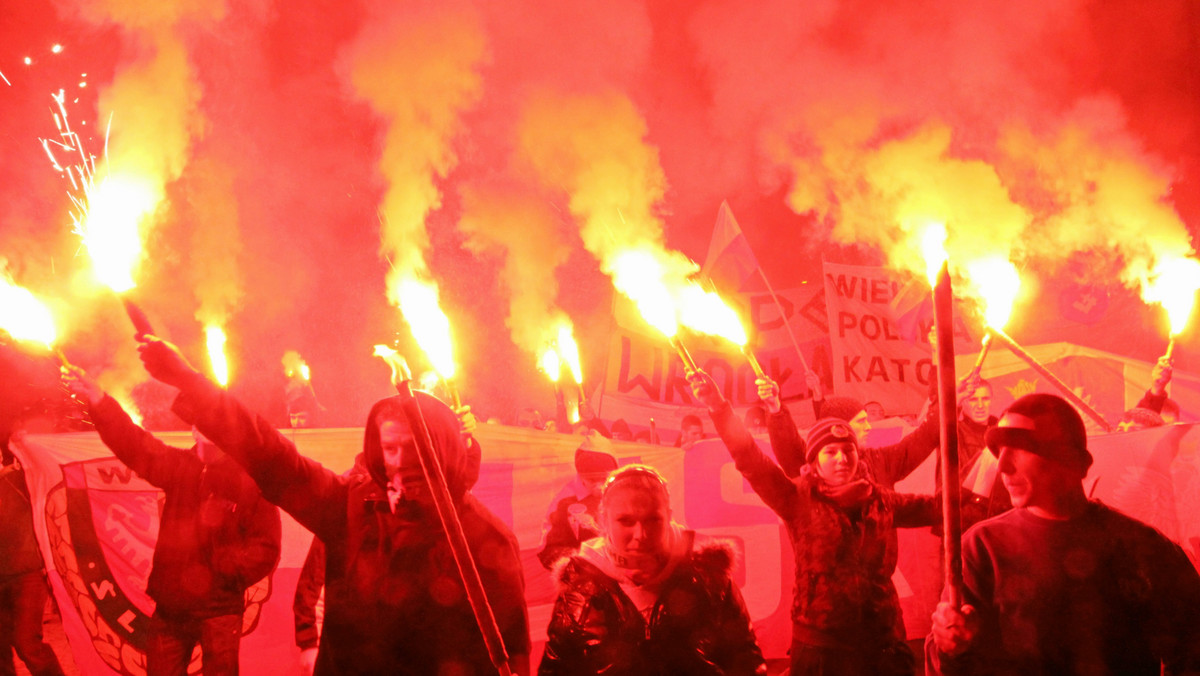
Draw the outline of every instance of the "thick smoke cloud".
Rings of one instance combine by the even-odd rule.
[[[402,333],[391,274],[435,280],[454,329],[469,401],[485,416],[502,415],[549,398],[531,355],[550,321],[568,315],[585,347],[585,377],[599,377],[615,254],[627,246],[654,252],[675,276],[703,257],[719,203],[728,198],[767,272],[779,286],[818,280],[821,256],[920,269],[913,237],[924,218],[946,221],[952,257],[1007,254],[1030,276],[1071,275],[1071,281],[1139,286],[1159,257],[1189,253],[1200,214],[1200,51],[1200,14],[1190,2],[989,1],[984,3],[740,2],[390,2],[357,0],[118,2],[41,0],[0,16],[0,113],[2,117],[0,246],[17,281],[55,302],[66,352],[94,370],[139,374],[118,303],[97,291],[69,228],[67,190],[35,141],[53,133],[48,93],[67,88],[74,122],[87,119],[94,147],[111,113],[110,161],[155,175],[161,196],[135,294],[168,335],[203,364],[201,323],[225,318],[237,368],[231,386],[270,413],[282,411],[281,354],[294,347],[308,358],[329,424],[358,424],[370,401],[388,393],[387,371],[370,356],[370,345]]]

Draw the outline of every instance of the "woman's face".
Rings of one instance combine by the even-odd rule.
[[[833,442],[822,447],[813,460],[819,477],[828,484],[832,486],[839,486],[845,484],[853,478],[857,469],[859,460],[856,445],[850,442]]]
[[[622,486],[618,484],[611,487],[605,496],[601,511],[602,525],[615,555],[632,558],[657,557],[665,551],[667,530],[670,519],[669,505],[661,492],[635,486]]]

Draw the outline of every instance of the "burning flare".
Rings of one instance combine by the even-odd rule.
[[[556,343],[557,354],[570,370],[572,377],[577,385],[582,385],[582,372],[578,346],[573,334],[573,328],[569,323],[565,323],[559,327]]]
[[[15,340],[26,340],[41,343],[50,348],[57,337],[53,317],[48,307],[26,289],[15,284],[5,274],[0,276],[0,329],[7,331]]]
[[[748,342],[748,337],[740,317],[717,293],[705,290],[695,283],[690,283],[679,290],[680,322],[689,328],[702,333],[718,336],[730,341],[740,348],[744,348]]]
[[[937,276],[942,266],[948,259],[948,254],[946,249],[947,231],[945,225],[939,222],[934,222],[927,225],[921,233],[919,239],[922,255],[925,262],[926,275],[931,287],[936,285]]]
[[[288,350],[284,354],[281,360],[283,366],[285,370],[285,375],[290,379],[297,379],[305,381],[311,381],[311,373],[309,367],[298,352],[294,350]]]
[[[415,339],[439,375],[445,380],[453,379],[457,371],[453,356],[450,325],[438,302],[438,289],[434,284],[413,278],[399,280],[395,293],[396,301]]]
[[[1142,297],[1145,302],[1159,304],[1167,311],[1170,324],[1170,335],[1174,337],[1182,333],[1186,327],[1194,308],[1197,291],[1200,287],[1200,262],[1193,258],[1179,257],[1160,261],[1148,279],[1142,283]]]
[[[375,345],[373,354],[381,358],[387,363],[391,370],[391,380],[392,384],[398,386],[401,382],[411,379],[411,373],[405,359],[397,351],[390,347],[382,344]]]
[[[223,387],[228,385],[229,377],[229,368],[225,351],[226,341],[226,334],[220,326],[214,325],[205,326],[206,343],[213,374],[218,383]]]
[[[979,297],[987,327],[1003,329],[1011,317],[1012,309],[1020,289],[1021,281],[1016,266],[1004,257],[996,256],[969,262],[965,266],[969,284],[974,293]]]
[[[548,346],[542,354],[539,364],[540,370],[544,372],[551,381],[557,383],[561,376],[561,361],[557,350],[555,346]]]

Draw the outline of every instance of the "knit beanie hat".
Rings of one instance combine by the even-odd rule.
[[[1076,467],[1085,473],[1094,460],[1087,448],[1086,430],[1081,416],[1071,404],[1062,398],[1052,394],[1037,393],[1022,396],[1008,408],[995,426],[989,429],[986,434],[987,448],[998,457],[1001,447],[1014,447],[1034,453],[1046,459]]]
[[[857,436],[849,426],[846,420],[826,417],[816,422],[808,431],[806,442],[807,446],[806,461],[811,463],[816,457],[821,448],[831,443],[844,442],[850,442],[858,449]]]
[[[618,463],[615,457],[607,453],[596,451],[588,450],[581,446],[575,450],[574,462],[577,473],[584,476],[591,475],[595,476],[605,475],[618,468]]]
[[[864,406],[861,402],[850,397],[840,396],[834,396],[826,399],[820,407],[820,414],[821,418],[837,418],[844,421],[850,421],[863,410]]]

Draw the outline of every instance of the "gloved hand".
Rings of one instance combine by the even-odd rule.
[[[151,335],[140,335],[138,349],[140,357],[148,373],[156,380],[180,389],[201,375],[199,371],[192,367],[176,346]]]
[[[722,406],[725,400],[711,376],[702,370],[697,370],[688,374],[688,379],[693,391],[693,395],[707,406],[711,412]]]
[[[780,395],[780,389],[777,383],[770,378],[764,375],[763,377],[756,379],[757,391],[759,398],[763,401],[768,413],[774,414],[779,412],[782,406]]]
[[[83,369],[73,365],[64,365],[61,370],[61,377],[64,384],[73,396],[90,406],[94,406],[104,398],[105,392],[94,379],[89,376]]]

